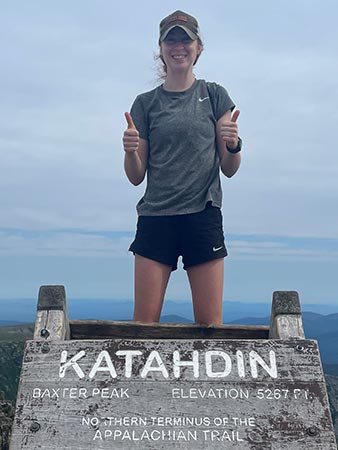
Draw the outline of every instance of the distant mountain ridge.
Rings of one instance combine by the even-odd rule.
[[[85,299],[67,299],[67,306],[68,315],[70,319],[84,320],[85,319],[108,320],[131,320],[133,315],[133,300]],[[6,300],[2,299],[0,302],[0,317],[1,321],[8,321],[18,323],[29,323],[35,321],[37,303],[37,299],[26,299]],[[260,318],[270,316],[271,308],[271,303],[267,302],[248,302],[226,301],[223,305],[223,323],[230,323],[244,317]],[[165,300],[163,307],[162,316],[177,315],[188,320],[193,321],[193,310],[191,301],[179,301]],[[314,305],[306,304],[301,306],[304,312],[310,311],[314,314],[318,313],[322,315],[338,313],[338,305]]]
[[[23,323],[27,323],[25,322],[20,322],[13,320],[0,320],[0,327],[2,327],[14,325]]]
[[[161,316],[161,318],[160,322],[163,323],[193,323],[193,321],[177,315],[173,314],[171,315],[167,315]]]

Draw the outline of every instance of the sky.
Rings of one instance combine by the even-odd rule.
[[[124,116],[137,94],[153,89],[157,84],[158,25],[161,19],[178,8],[198,17],[205,50],[194,69],[196,76],[225,86],[241,113],[237,123],[243,142],[241,169],[232,179],[222,178],[224,227],[229,254],[225,267],[224,301],[270,301],[274,290],[297,290],[303,303],[338,303],[338,109],[338,30],[336,24],[338,5],[335,0],[283,0],[193,1],[132,1],[122,7],[109,0],[61,0],[57,2],[12,0],[2,2],[0,32],[0,299],[35,298],[41,284],[63,284],[70,298],[104,298],[129,299],[133,297],[133,256],[128,251],[137,221],[135,206],[146,186],[133,187],[126,178],[123,169],[122,134],[126,126]],[[166,298],[186,301],[190,294],[185,272],[181,268],[172,275]]]

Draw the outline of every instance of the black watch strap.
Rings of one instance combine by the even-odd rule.
[[[236,148],[232,149],[230,149],[227,145],[226,147],[228,151],[229,152],[233,154],[235,154],[241,151],[242,147],[242,141],[240,137],[238,137],[238,143]]]

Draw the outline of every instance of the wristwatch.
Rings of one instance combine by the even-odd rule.
[[[236,148],[232,149],[230,149],[227,145],[226,147],[229,152],[233,154],[235,154],[241,151],[242,147],[242,141],[240,137],[238,137],[238,143]]]

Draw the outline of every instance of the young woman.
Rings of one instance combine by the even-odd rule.
[[[135,298],[134,321],[157,322],[160,318],[163,300],[171,272],[177,268],[178,257],[182,255],[184,268],[187,272],[192,294],[194,313],[196,323],[217,325],[222,323],[222,306],[224,267],[224,258],[227,254],[223,234],[221,208],[222,196],[220,180],[220,170],[228,177],[234,176],[240,165],[241,140],[238,136],[237,122],[239,111],[232,112],[235,106],[225,89],[218,84],[195,79],[193,68],[203,50],[198,23],[194,17],[181,11],[175,11],[160,22],[159,47],[165,73],[164,83],[152,90],[136,97],[130,113],[125,113],[128,127],[123,136],[125,159],[124,165],[126,174],[132,184],[139,185],[147,175],[147,185],[144,195],[137,204],[138,218],[136,237],[129,250],[135,254]]]

